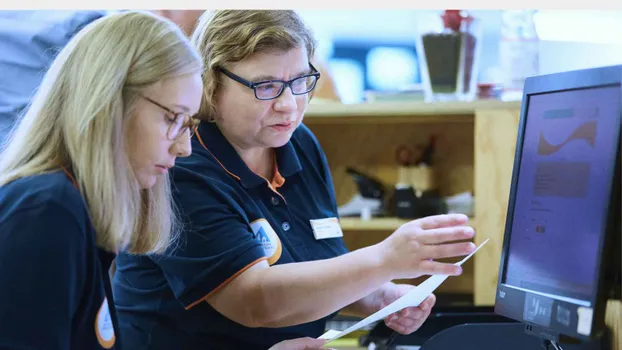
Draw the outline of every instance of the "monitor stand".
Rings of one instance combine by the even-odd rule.
[[[454,326],[446,329],[434,335],[424,343],[420,350],[448,350],[452,349],[463,350],[565,350],[611,350],[610,339],[608,334],[590,343],[574,344],[567,344],[561,343],[555,344],[526,333],[524,323],[513,322],[511,323],[470,323]]]

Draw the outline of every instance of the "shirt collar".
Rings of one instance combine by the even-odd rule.
[[[228,140],[224,136],[215,122],[200,122],[197,132],[195,136],[204,149],[208,151],[228,174],[240,181],[245,188],[251,188],[264,183],[267,180],[253,172],[244,162]],[[277,170],[282,177],[286,178],[302,170],[300,162],[291,140],[288,143],[281,147],[275,149]],[[279,179],[271,179],[273,182]],[[275,178],[280,177],[276,174]]]

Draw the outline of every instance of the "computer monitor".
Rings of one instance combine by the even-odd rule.
[[[612,289],[620,270],[620,139],[622,104],[622,66],[610,66],[531,77],[525,82],[501,259],[495,305],[495,313],[525,323],[527,332],[554,342],[566,339],[589,340],[596,338],[605,331],[605,308]]]

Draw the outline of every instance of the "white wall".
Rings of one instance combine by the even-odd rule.
[[[539,73],[544,74],[607,65],[622,64],[622,11],[538,11],[536,23],[541,40],[540,45]],[[413,41],[430,19],[438,19],[443,10],[381,9],[370,10],[364,9],[352,10],[299,10],[299,12],[316,34],[320,45],[318,52],[322,57],[330,58],[333,40],[354,41],[398,42]],[[499,47],[502,19],[502,10],[475,10],[470,13],[481,20],[483,45],[480,60],[479,82],[500,82],[499,59]],[[334,68],[340,70],[340,76],[351,84],[360,73],[352,72],[350,68],[335,61]],[[345,85],[341,88],[352,91],[352,101],[360,98],[361,90]]]
[[[545,74],[571,70],[618,64],[622,64],[622,11],[604,11],[592,10],[590,11],[541,11],[535,16],[536,26],[541,39],[540,46],[540,65],[539,70],[541,74]]]
[[[560,72],[569,70],[580,69],[618,64],[622,64],[622,44],[607,44],[570,42],[564,41],[541,41],[540,46],[540,51],[539,74],[546,74]]]

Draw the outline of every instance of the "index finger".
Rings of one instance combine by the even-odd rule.
[[[463,225],[468,222],[468,216],[458,213],[454,213],[450,214],[446,214],[436,215],[426,217],[416,220],[422,229],[432,229],[446,227]]]
[[[441,244],[452,241],[465,240],[473,238],[475,232],[473,228],[469,226],[455,226],[451,227],[447,227],[432,229],[425,230],[418,234],[421,242],[425,244]]]

